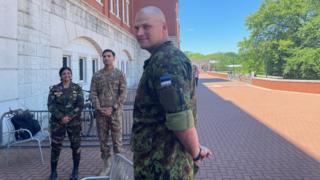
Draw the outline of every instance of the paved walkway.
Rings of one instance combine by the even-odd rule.
[[[319,145],[320,139],[320,113],[319,109],[320,105],[320,95],[275,91],[263,89],[237,82],[230,82],[222,80],[209,78],[200,80],[209,88],[198,87],[199,128],[201,143],[210,146],[215,152],[215,158],[205,163],[196,179],[284,179],[293,180],[309,179],[320,180],[320,149]],[[208,78],[208,76],[202,76],[202,78]]]
[[[202,144],[214,149],[215,156],[202,165],[195,179],[202,180],[210,180],[228,179],[238,180],[275,179],[300,180],[305,179],[320,180],[320,174],[319,149],[320,115],[316,108],[320,106],[320,95],[314,96],[310,94],[301,94],[267,90],[236,82],[230,82],[218,79],[202,76],[201,82],[198,88],[198,102],[199,116],[198,131]],[[41,165],[38,149],[22,148],[19,153],[18,149],[14,149],[10,155],[9,166],[6,166],[2,148],[0,152],[0,180],[33,179],[47,179],[49,172],[49,148],[44,149],[45,164]],[[96,146],[82,148],[82,159],[80,167],[81,177],[97,174],[102,165],[99,148]],[[71,152],[69,148],[64,147],[58,167],[59,179],[68,179],[72,169]],[[132,154],[126,146],[125,156],[132,159]]]

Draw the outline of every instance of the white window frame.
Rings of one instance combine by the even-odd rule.
[[[109,9],[112,14],[114,14],[113,4],[113,0],[109,0]]]
[[[116,0],[116,15],[119,19],[120,17],[120,13],[119,0]]]
[[[129,0],[126,0],[126,23],[129,27],[129,2],[130,4]]]
[[[122,20],[125,24],[126,22],[125,16],[126,18],[125,14],[125,10],[124,1],[126,0],[122,0]]]

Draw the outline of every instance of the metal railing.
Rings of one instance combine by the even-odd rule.
[[[91,117],[90,113],[94,113],[90,110],[84,110],[82,114],[82,137],[86,137],[90,138],[94,137],[98,137],[96,124],[96,120],[95,119],[87,118],[85,117]],[[133,106],[126,106],[123,108],[122,119],[122,131],[123,139],[127,139],[130,137],[131,133],[131,129],[133,121]]]
[[[135,98],[136,93],[136,89],[128,89],[127,92],[127,98],[125,103],[124,103],[122,119],[122,132],[123,138],[124,140],[128,140],[130,138],[131,134],[131,129],[133,121],[133,106]],[[84,109],[81,116],[82,132],[82,136],[84,140],[98,139],[98,136],[96,127],[96,123],[94,113],[94,109],[92,108],[88,108],[90,109]],[[34,116],[35,119],[38,120],[40,125],[42,129],[45,129],[49,130],[50,129],[49,125],[50,113],[46,110],[29,110]],[[3,125],[2,121],[8,114],[8,112],[2,115],[0,121],[0,147],[4,141],[3,140]]]
[[[136,94],[136,89],[127,89],[127,97],[125,102],[124,105],[133,105],[134,103],[135,98]]]
[[[86,140],[98,139],[98,137],[95,118],[87,118],[90,117],[89,113],[93,113],[92,110],[84,110],[81,115],[82,135],[83,139]],[[133,121],[133,106],[126,106],[123,108],[122,129],[123,140],[127,140],[130,138],[131,134],[131,129]],[[35,119],[38,120],[40,125],[42,129],[50,129],[49,126],[50,113],[46,110],[30,110],[30,111],[34,116]],[[7,116],[4,116],[8,113],[4,113],[2,116],[0,120],[0,147],[4,141],[5,142],[3,139],[3,119]],[[90,131],[87,130],[90,128]]]

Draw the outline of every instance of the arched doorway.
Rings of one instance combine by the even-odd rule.
[[[71,68],[73,72],[73,81],[80,84],[85,90],[90,90],[90,83],[93,73],[97,71],[102,65],[100,59],[100,55],[102,51],[101,47],[92,39],[88,37],[79,37],[75,39],[64,48],[63,47],[62,66],[67,66]]]

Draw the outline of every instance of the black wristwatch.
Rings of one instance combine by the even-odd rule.
[[[199,153],[194,159],[193,157],[193,161],[197,161],[200,160],[201,156],[201,152],[202,150],[200,146],[199,149]]]

